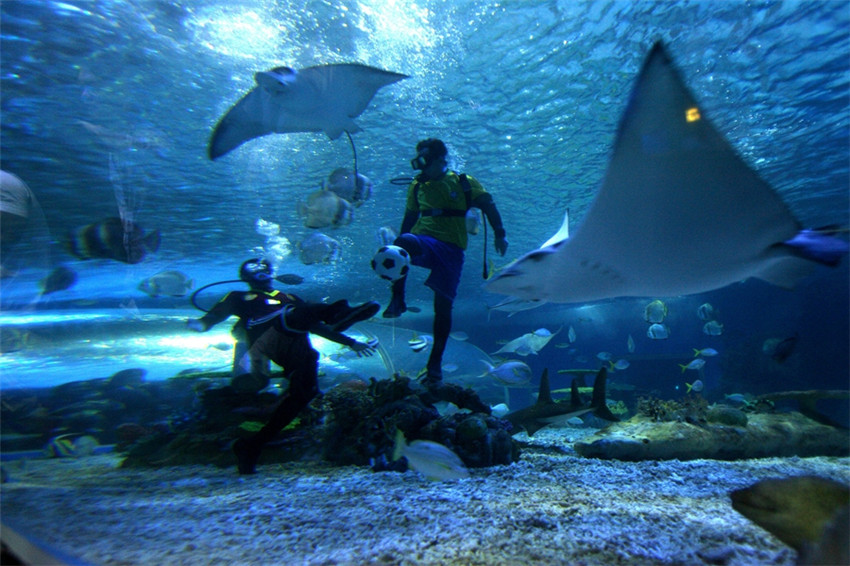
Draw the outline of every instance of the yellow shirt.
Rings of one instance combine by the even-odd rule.
[[[442,179],[423,182],[413,181],[408,189],[406,211],[421,213],[422,210],[436,209],[467,211],[467,201],[457,173],[449,171]],[[438,215],[440,216],[420,216],[410,232],[417,235],[428,235],[441,241],[454,244],[465,250],[468,243],[466,224],[464,215],[454,216]],[[481,184],[470,175],[466,175],[470,185],[470,203],[486,192]],[[418,191],[413,190],[418,183]]]

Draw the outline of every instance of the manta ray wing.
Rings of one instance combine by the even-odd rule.
[[[676,296],[712,290],[754,276],[789,287],[815,264],[792,254],[782,243],[799,233],[799,225],[774,190],[749,168],[711,125],[678,74],[660,42],[654,46],[641,71],[620,124],[609,165],[601,187],[584,220],[572,237],[525,255],[486,283],[487,290],[524,299],[557,302],[581,302],[624,296]]]
[[[332,139],[336,139],[345,131],[353,132],[359,130],[352,120],[364,111],[376,93],[380,88],[407,78],[406,75],[358,64],[334,64],[305,68],[300,73],[302,79],[310,84],[310,90],[321,103],[316,106],[317,115],[322,117],[324,123],[321,129]]]
[[[210,159],[217,159],[250,139],[274,133],[286,133],[323,131],[332,139],[336,139],[345,131],[352,133],[360,131],[353,119],[361,114],[380,88],[406,78],[405,75],[358,64],[332,64],[305,68],[299,71],[283,68],[257,73],[256,78],[258,85],[237,102],[222,118],[213,130],[208,149]]]

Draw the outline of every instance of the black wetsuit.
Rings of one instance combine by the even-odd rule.
[[[353,348],[359,343],[341,332],[354,323],[372,316],[380,309],[378,303],[367,303],[358,307],[351,307],[343,300],[330,304],[305,302],[297,296],[274,290],[253,289],[249,291],[234,291],[227,295],[200,319],[205,330],[234,314],[240,318],[234,329],[244,333],[247,339],[252,372],[267,372],[267,359],[280,366],[289,382],[288,390],[264,427],[250,438],[238,440],[234,447],[239,463],[240,473],[254,473],[254,468],[262,446],[271,440],[301,412],[318,393],[318,367],[319,353],[313,348],[309,338],[309,332],[314,332],[326,338]]]

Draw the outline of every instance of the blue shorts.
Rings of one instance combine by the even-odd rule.
[[[456,297],[462,270],[464,258],[464,251],[459,247],[453,244],[443,242],[427,235],[416,235],[408,233],[400,235],[395,244],[407,248],[404,244],[404,239],[415,239],[423,253],[417,255],[411,254],[411,263],[416,266],[428,268],[432,271],[424,283],[428,287],[453,301]]]

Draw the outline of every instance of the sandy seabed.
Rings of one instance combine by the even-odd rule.
[[[784,458],[726,462],[714,460],[625,462],[581,458],[571,449],[571,442],[593,430],[544,429],[531,438],[516,436],[525,446],[518,464],[471,470],[471,478],[450,482],[429,482],[417,473],[374,472],[365,467],[335,467],[319,462],[260,465],[256,476],[239,476],[234,467],[188,466],[153,469],[121,469],[118,455],[102,455],[76,459],[19,460],[3,463],[10,480],[1,487],[0,519],[8,527],[86,565],[294,564],[317,565],[388,565],[725,564],[730,565],[795,564],[795,552],[733,510],[727,493],[766,478],[813,474],[850,483],[850,457]]]

